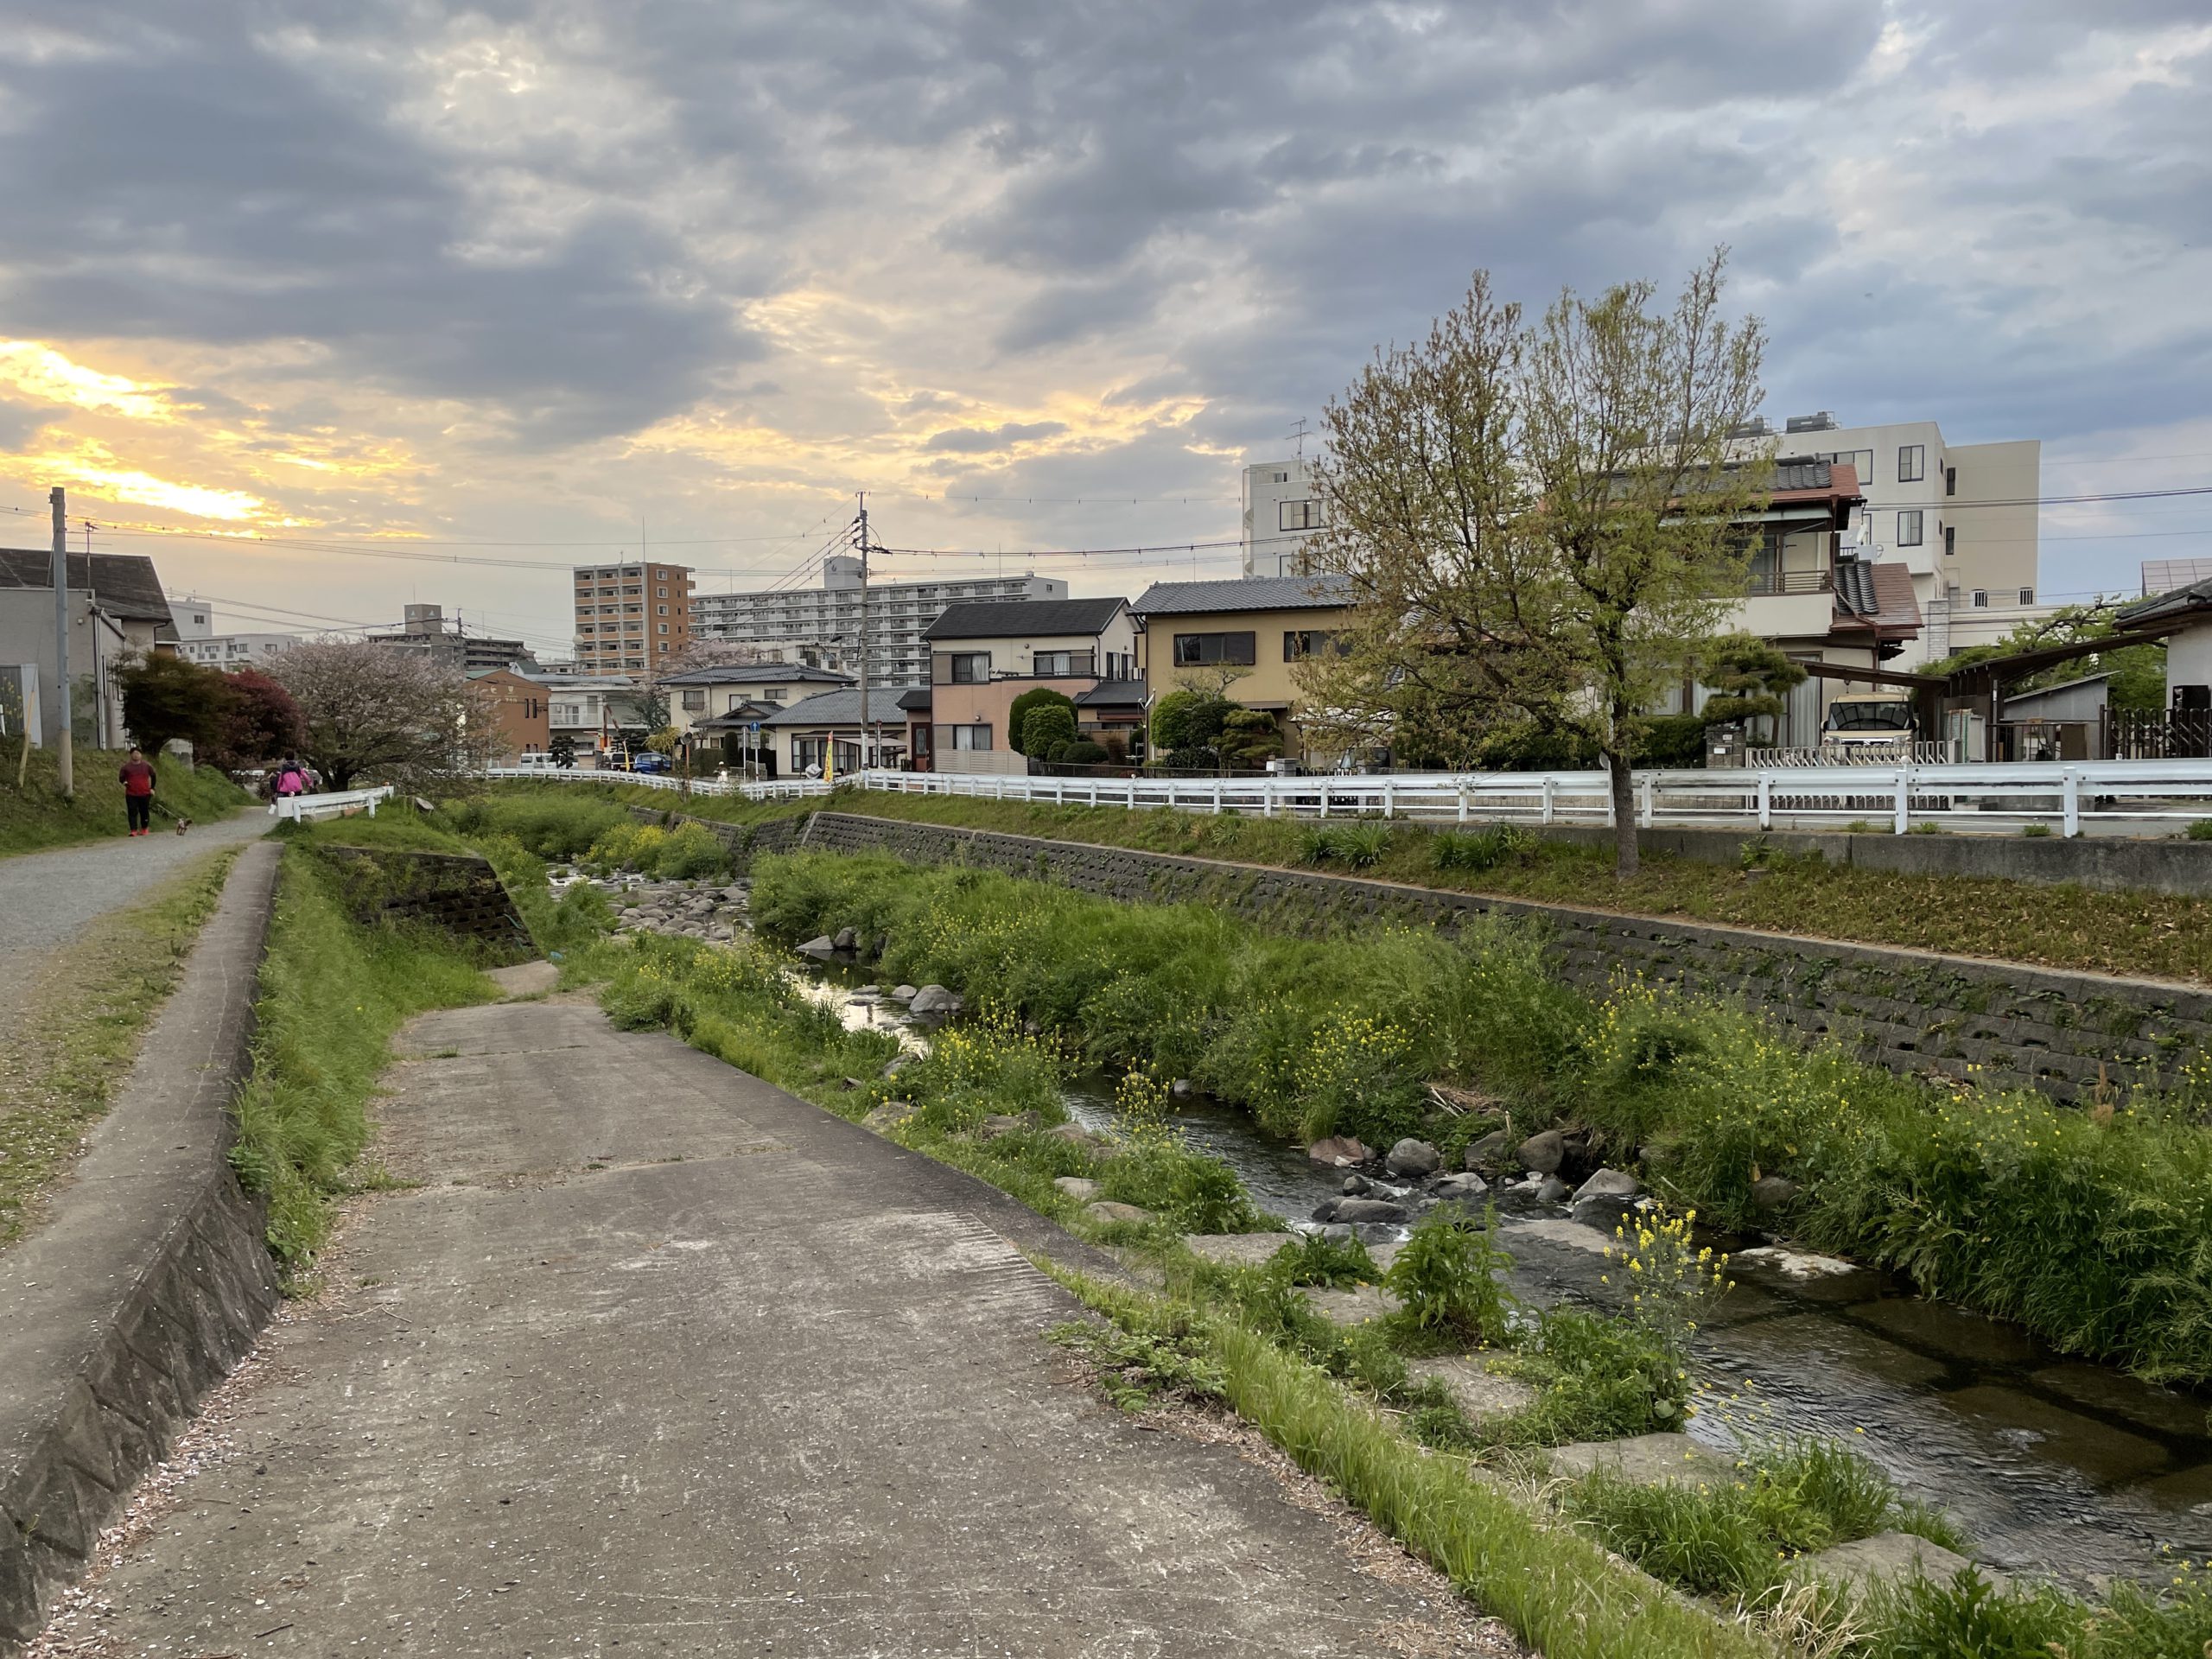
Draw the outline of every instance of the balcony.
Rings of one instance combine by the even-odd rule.
[[[1832,594],[1834,584],[1833,567],[1815,570],[1793,570],[1753,569],[1744,592],[1748,597]]]

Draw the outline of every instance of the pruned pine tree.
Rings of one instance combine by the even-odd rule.
[[[1623,284],[1590,300],[1567,291],[1532,325],[1478,272],[1462,304],[1435,321],[1423,341],[1383,352],[1325,413],[1317,483],[1326,524],[1307,544],[1313,569],[1350,578],[1356,609],[1334,652],[1308,657],[1298,668],[1308,721],[1353,741],[1385,728],[1399,753],[1462,766],[1496,738],[1531,728],[1586,741],[1608,772],[1620,874],[1637,867],[1630,761],[1652,709],[1684,681],[1745,589],[1749,551],[1745,527],[1766,500],[1772,454],[1738,435],[1758,407],[1764,334],[1756,318],[1732,325],[1721,314],[1726,251],[1715,251],[1666,309],[1649,282]]]

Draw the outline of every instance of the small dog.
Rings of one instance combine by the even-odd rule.
[[[186,817],[179,816],[175,822],[175,833],[181,836],[191,828],[193,820]]]

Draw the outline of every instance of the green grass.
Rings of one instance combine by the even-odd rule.
[[[74,757],[75,796],[64,798],[58,787],[54,753],[43,748],[31,749],[25,788],[16,788],[20,749],[14,743],[0,743],[0,856],[127,834],[124,791],[115,774],[127,758],[126,753],[79,749]],[[165,833],[169,823],[162,808],[201,822],[215,821],[251,803],[248,795],[213,768],[189,769],[173,755],[157,759],[156,832]]]
[[[41,1193],[67,1166],[126,1077],[140,1040],[182,976],[184,964],[202,926],[217,906],[236,850],[225,850],[198,861],[122,912],[100,919],[80,939],[58,950],[21,989],[27,1001],[12,1010],[10,1027],[0,1039],[0,1249],[35,1224]]]
[[[1047,1270],[1121,1329],[1157,1343],[1163,1330],[1180,1341],[1179,1363],[1308,1471],[1320,1478],[1548,1659],[1749,1659],[1769,1650],[1745,1631],[1667,1592],[1649,1578],[1611,1560],[1597,1546],[1550,1524],[1498,1487],[1470,1478],[1465,1460],[1421,1447],[1322,1370],[1236,1322],[1193,1306],[1174,1306],[1146,1292],[1107,1283],[1047,1262]]]
[[[2179,1094],[2137,1096],[2111,1113],[2064,1107],[2037,1093],[1938,1086],[1861,1064],[1833,1043],[1811,1047],[1748,1010],[1633,982],[1594,1000],[1552,978],[1536,935],[1499,923],[1445,938],[1428,930],[1381,928],[1317,939],[1276,936],[1212,907],[1119,903],[969,868],[914,868],[891,858],[804,855],[763,859],[755,870],[753,914],[764,934],[785,943],[849,926],[887,938],[885,978],[946,983],[1019,1020],[1036,1020],[1102,1066],[1194,1078],[1279,1135],[1349,1132],[1377,1147],[1416,1132],[1441,1141],[1447,1154],[1500,1120],[1478,1115],[1432,1121],[1427,1082],[1471,1083],[1502,1094],[1516,1135],[1567,1117],[1594,1130],[1600,1155],[1642,1172],[1664,1196],[1736,1225],[1774,1224],[1750,1198],[1759,1173],[1787,1174],[1801,1189],[1783,1221],[1806,1241],[1904,1271],[1925,1293],[2021,1322],[2060,1346],[2171,1382],[2212,1381],[2212,1077],[2201,1065]]]
[[[1913,1532],[1949,1549],[1964,1550],[1967,1540],[1942,1516],[1901,1497],[1881,1471],[1847,1447],[1821,1440],[1748,1450],[1728,1477],[1710,1482],[1638,1485],[1602,1470],[1565,1486],[1555,1500],[1604,1544],[1657,1575],[1691,1592],[1757,1603],[1789,1582],[1797,1560],[1830,1547],[1889,1530]]]
[[[269,1200],[269,1246],[295,1281],[308,1271],[330,1226],[332,1201],[374,1178],[359,1167],[372,1130],[368,1106],[390,1055],[390,1039],[406,1020],[426,1010],[488,1001],[498,994],[460,942],[429,930],[365,926],[353,921],[343,904],[339,880],[317,855],[310,835],[284,848],[268,951],[260,972],[252,1075],[237,1103],[238,1138],[231,1156],[245,1185]]]
[[[2031,963],[2067,969],[2205,982],[2212,979],[2212,900],[2163,894],[2031,885],[1999,880],[1894,874],[1783,856],[1768,860],[1756,880],[1741,869],[1647,853],[1639,873],[1624,881],[1613,875],[1609,852],[1527,836],[1508,847],[1468,845],[1484,832],[1437,831],[1402,823],[1335,825],[1152,809],[1089,808],[843,790],[825,804],[832,810],[1290,868],[1354,868],[1362,875],[1445,889]]]

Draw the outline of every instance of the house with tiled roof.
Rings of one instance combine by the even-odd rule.
[[[1286,758],[1305,759],[1298,719],[1300,692],[1294,668],[1305,657],[1327,649],[1351,612],[1351,585],[1340,575],[1294,575],[1154,583],[1131,605],[1141,629],[1141,678],[1151,700],[1186,683],[1215,687],[1226,683],[1226,695],[1241,706],[1274,714],[1284,735]]]

